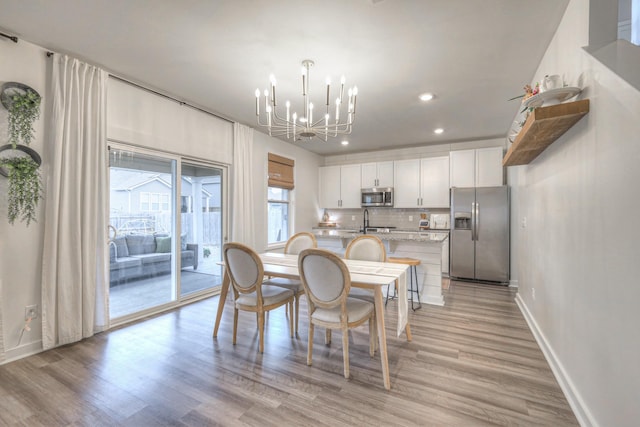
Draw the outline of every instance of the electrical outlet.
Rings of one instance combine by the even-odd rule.
[[[531,291],[533,300],[535,300],[536,297],[535,288],[532,288]]]
[[[522,218],[521,226],[523,229],[527,227],[527,218],[525,217]]]
[[[356,220],[356,216],[354,215],[352,215],[351,218],[352,221],[355,221]]]
[[[25,307],[25,320],[28,320],[29,318],[34,319],[38,318],[39,312],[37,303],[36,305],[30,305]]]
[[[412,222],[413,220],[413,216],[410,215],[408,218],[409,222]]]

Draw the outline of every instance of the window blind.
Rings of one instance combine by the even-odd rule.
[[[268,153],[268,186],[281,188],[290,190],[294,189],[294,160],[290,159],[270,153]]]

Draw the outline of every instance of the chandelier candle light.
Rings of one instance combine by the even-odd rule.
[[[270,75],[270,90],[264,89],[264,122],[261,121],[260,101],[261,93],[259,89],[255,90],[257,123],[268,128],[269,135],[277,137],[284,136],[295,141],[304,138],[312,139],[314,136],[327,141],[329,137],[334,137],[351,133],[356,111],[356,102],[358,91],[357,87],[349,88],[347,94],[348,95],[346,116],[340,122],[340,115],[344,92],[345,77],[341,76],[339,97],[335,99],[335,116],[331,119],[330,112],[330,92],[331,80],[327,76],[326,83],[326,114],[314,123],[313,118],[314,105],[309,99],[309,77],[310,69],[315,63],[311,60],[303,60],[302,65],[302,89],[304,112],[300,117],[296,112],[291,113],[291,103],[287,100],[285,104],[286,111],[283,116],[277,112],[276,85],[276,80],[274,76]]]

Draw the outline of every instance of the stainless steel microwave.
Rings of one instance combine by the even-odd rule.
[[[393,187],[387,187],[383,188],[379,187],[375,187],[373,188],[363,188],[361,191],[361,207],[393,207]]]

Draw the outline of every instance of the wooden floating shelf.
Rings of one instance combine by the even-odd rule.
[[[589,112],[589,99],[576,101],[545,107],[539,107],[534,110],[527,119],[524,126],[507,152],[503,160],[503,166],[511,166],[528,164],[557,139]]]

